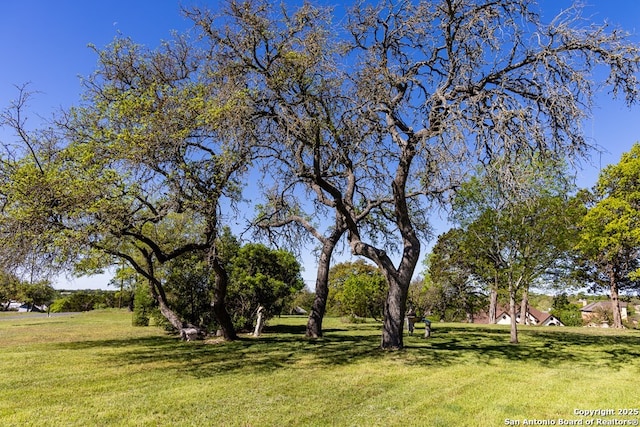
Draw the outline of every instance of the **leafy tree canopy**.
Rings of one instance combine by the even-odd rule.
[[[594,202],[580,223],[580,239],[576,246],[579,254],[579,275],[594,286],[608,289],[613,304],[612,317],[614,327],[621,328],[622,322],[619,305],[619,290],[633,288],[637,289],[640,285],[640,193],[638,189],[640,166],[640,144],[635,143],[630,152],[624,154],[618,164],[609,166],[602,171],[594,191]]]
[[[282,249],[274,250],[260,243],[250,243],[241,247],[231,262],[228,305],[236,326],[242,329],[247,329],[251,328],[255,315],[259,307],[263,307],[269,315],[279,314],[284,307],[287,299],[305,287],[301,275],[301,266],[291,252]]]
[[[333,300],[340,314],[357,318],[372,317],[379,320],[382,316],[386,294],[388,287],[385,279],[378,268],[362,260],[358,260],[354,262],[345,262],[337,264],[331,268],[329,275],[329,285],[333,293]]]

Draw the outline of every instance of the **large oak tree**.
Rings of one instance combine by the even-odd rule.
[[[104,49],[97,49],[98,69],[85,82],[84,102],[61,117],[51,143],[40,142],[24,156],[7,159],[7,179],[3,181],[3,191],[7,194],[2,225],[4,243],[10,248],[22,239],[42,246],[60,260],[81,265],[85,272],[114,263],[116,259],[125,259],[146,279],[162,313],[177,330],[187,325],[169,305],[160,275],[155,274],[158,267],[192,253],[206,260],[210,271],[213,311],[225,337],[231,339],[236,337],[230,317],[224,305],[228,276],[220,260],[216,243],[224,217],[222,208],[231,209],[241,190],[240,176],[246,171],[250,157],[249,139],[242,136],[245,127],[234,124],[235,112],[242,107],[242,90],[235,87],[233,79],[215,74],[203,54],[183,37],[178,36],[156,49],[144,48],[125,38],[118,38]],[[29,135],[19,120],[7,123],[17,131],[20,144],[32,148],[38,139]]]
[[[417,194],[433,197],[452,185],[469,165],[498,156],[522,159],[535,156],[561,157],[585,154],[589,148],[583,136],[581,121],[588,116],[596,85],[591,72],[602,65],[610,71],[605,82],[632,104],[637,94],[638,47],[627,41],[625,32],[584,24],[579,9],[570,9],[548,23],[542,21],[532,0],[503,0],[488,2],[457,0],[367,4],[353,6],[338,23],[325,23],[329,12],[307,4],[292,11],[262,1],[230,1],[219,15],[198,9],[192,15],[210,41],[212,58],[245,82],[252,110],[247,119],[260,122],[260,138],[292,180],[304,184],[316,201],[333,209],[344,227],[352,253],[370,259],[380,268],[389,284],[383,328],[382,348],[402,348],[402,329],[408,288],[420,255],[420,231],[411,210]],[[385,241],[376,240],[375,229],[384,229]],[[376,215],[376,221],[363,221],[364,216]],[[398,249],[395,257],[389,248]]]

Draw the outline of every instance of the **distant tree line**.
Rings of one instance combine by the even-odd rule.
[[[29,311],[38,310],[38,307],[49,305],[55,297],[55,291],[48,281],[44,280],[33,282],[22,281],[13,274],[0,270],[0,310],[8,310],[12,302],[19,302],[27,305]]]
[[[53,301],[51,305],[51,312],[81,312],[99,309],[114,308],[125,308],[132,307],[133,295],[130,290],[117,291],[113,290],[75,290],[71,291],[63,291],[57,292],[57,296]]]
[[[48,281],[40,281],[33,283],[22,281],[12,274],[0,272],[0,310],[8,310],[12,302],[27,304],[29,311],[39,311],[45,309],[51,312],[80,312],[103,308],[116,308],[132,306],[133,296],[130,290],[117,291],[105,290],[56,290]]]

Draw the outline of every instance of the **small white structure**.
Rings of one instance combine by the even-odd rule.
[[[21,302],[15,301],[10,301],[8,305],[4,309],[10,311],[15,311],[23,313],[26,312],[46,312],[48,307],[45,305],[39,306]]]
[[[6,308],[6,310],[11,311],[19,311],[20,307],[24,304],[23,303],[14,301],[11,301]]]
[[[182,340],[187,341],[195,341],[198,337],[198,330],[195,328],[183,328],[181,329],[180,330],[180,336]]]

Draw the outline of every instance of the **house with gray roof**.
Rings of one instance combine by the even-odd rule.
[[[598,301],[591,303],[584,306],[580,309],[583,321],[585,321],[585,323],[589,323],[589,321],[603,312],[608,312],[612,311],[612,305],[611,301]],[[628,313],[627,308],[628,304],[627,302],[619,301],[621,318],[624,322],[628,317]]]

